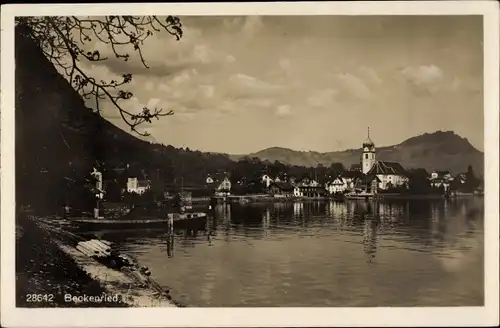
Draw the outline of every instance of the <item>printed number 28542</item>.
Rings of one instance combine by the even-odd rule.
[[[50,294],[27,294],[26,297],[26,301],[29,302],[52,302],[54,298],[54,295]]]

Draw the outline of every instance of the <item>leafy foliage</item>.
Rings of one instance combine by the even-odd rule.
[[[148,132],[141,132],[137,130],[137,126],[145,122],[151,123],[154,118],[159,119],[159,117],[173,115],[173,110],[164,111],[160,108],[143,108],[141,113],[137,114],[123,108],[121,102],[132,97],[133,93],[124,89],[124,86],[132,81],[132,74],[124,73],[121,80],[97,81],[95,77],[87,74],[81,67],[81,60],[92,62],[106,61],[108,57],[103,57],[98,50],[87,50],[89,46],[95,46],[96,43],[110,46],[115,57],[125,61],[129,61],[131,51],[136,53],[145,67],[149,68],[143,55],[142,48],[143,44],[153,33],[165,31],[179,40],[183,36],[182,25],[179,18],[171,16],[164,18],[153,16],[121,16],[87,17],[66,16],[62,17],[48,16],[31,16],[16,18],[16,29],[25,37],[35,42],[48,60],[64,74],[73,88],[85,99],[95,99],[97,113],[100,113],[100,103],[105,99],[109,99],[119,113],[124,122],[135,132],[141,135],[148,136]]]

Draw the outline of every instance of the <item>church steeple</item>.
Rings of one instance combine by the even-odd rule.
[[[367,138],[364,142],[363,144],[363,148],[367,147],[372,148],[370,147],[374,147],[374,143],[373,142],[370,138],[370,130],[368,126],[367,134]]]
[[[371,167],[372,168],[376,161],[375,156],[375,146],[373,142],[370,138],[370,131],[368,126],[367,135],[367,139],[363,142],[363,146],[361,162],[362,172],[365,174],[370,171]]]

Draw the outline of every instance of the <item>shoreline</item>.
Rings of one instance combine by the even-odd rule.
[[[46,229],[37,224],[36,219],[30,218],[25,213],[19,213],[16,218],[16,306],[26,308],[47,307],[183,307],[169,296],[160,295],[157,290],[147,285],[143,285],[126,272],[112,269],[84,255],[69,243],[55,237]]]
[[[251,203],[278,202],[325,201],[355,201],[364,200],[365,198],[361,197],[356,199],[354,198],[336,199],[332,197],[283,197],[244,195],[232,196],[227,196],[226,201],[221,197],[214,197],[217,201],[218,204],[227,203],[244,203],[242,204]],[[374,197],[370,196],[366,198],[369,200],[442,200],[447,199],[444,195],[420,194],[409,195],[395,194],[378,194]],[[202,198],[193,198],[192,201],[193,205],[207,204],[210,203],[211,198],[204,197]],[[462,195],[457,195],[449,197],[448,199],[455,199],[462,198],[481,197],[481,196],[470,194],[464,194]]]

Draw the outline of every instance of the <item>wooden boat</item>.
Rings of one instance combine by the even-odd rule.
[[[92,229],[98,228],[99,229],[114,229],[112,228],[121,229],[128,228],[132,229],[143,228],[167,228],[169,220],[173,221],[174,228],[189,228],[202,230],[206,224],[207,214],[202,212],[194,212],[192,213],[169,213],[165,218],[151,217],[129,218],[124,218],[108,219],[104,218],[100,219],[88,218],[82,218],[72,219],[71,222],[73,222],[80,227]]]

